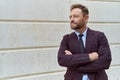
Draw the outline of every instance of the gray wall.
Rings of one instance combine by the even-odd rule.
[[[65,72],[66,69],[61,67],[57,64],[57,53],[61,39],[64,34],[72,32],[70,28],[69,27],[69,9],[71,4],[76,3],[81,3],[85,5],[89,8],[90,12],[90,17],[88,25],[91,29],[102,31],[105,33],[109,41],[112,53],[113,60],[110,68],[107,72],[109,77],[109,80],[120,80],[120,58],[119,54],[120,52],[120,36],[119,38],[120,30],[120,9],[119,11],[120,5],[120,1],[108,0],[100,0],[102,1],[94,0],[0,0],[0,80],[63,80],[63,76]]]

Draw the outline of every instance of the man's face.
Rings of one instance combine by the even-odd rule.
[[[87,24],[88,16],[83,16],[82,10],[78,8],[76,8],[74,9],[70,12],[70,21],[71,29],[76,30],[80,29],[85,26],[86,22]]]

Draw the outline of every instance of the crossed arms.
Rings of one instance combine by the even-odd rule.
[[[84,53],[86,54],[82,53],[84,54],[74,54],[69,51],[66,45],[67,45],[67,37],[65,36],[62,41],[61,44],[58,54],[58,63],[62,66],[70,68],[73,68],[78,71],[81,72],[87,73],[88,72],[96,72],[107,69],[109,68],[111,61],[111,53],[109,47],[108,42],[104,34],[101,34],[99,38],[100,38],[99,41],[100,44],[98,48],[98,52]]]

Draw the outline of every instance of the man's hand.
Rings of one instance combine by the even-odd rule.
[[[72,54],[69,50],[65,50],[65,55],[72,55]]]
[[[97,52],[93,52],[89,54],[89,57],[91,61],[94,61],[98,59],[99,57]]]

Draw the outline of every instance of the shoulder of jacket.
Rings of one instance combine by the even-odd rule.
[[[64,35],[63,37],[65,38],[69,38],[69,37],[74,35],[74,32],[72,32],[72,33]]]
[[[89,30],[97,35],[102,35],[100,34],[104,35],[104,32],[95,30],[91,30],[91,29]]]

